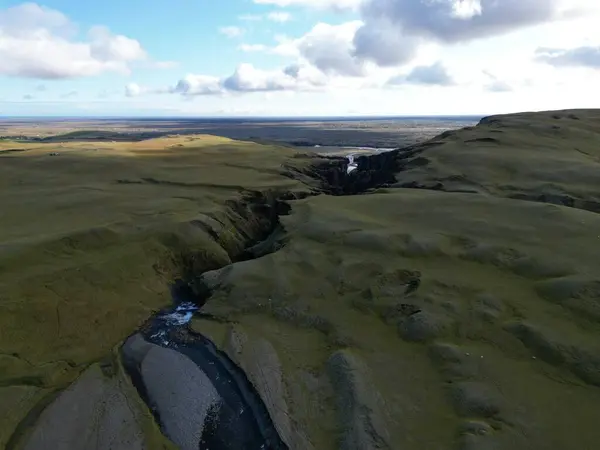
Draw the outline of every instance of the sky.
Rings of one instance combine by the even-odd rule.
[[[49,0],[40,3],[0,0],[0,116],[275,116],[478,115],[552,109],[600,107],[600,3],[596,0],[217,0],[105,0],[101,1]]]

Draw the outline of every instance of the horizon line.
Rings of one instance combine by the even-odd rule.
[[[0,120],[15,119],[119,119],[176,119],[209,120],[232,120],[255,119],[278,119],[282,120],[315,119],[408,119],[447,118],[452,118],[471,119],[482,118],[491,114],[430,114],[408,115],[300,115],[296,116],[284,115],[232,115],[228,116],[208,115],[175,115],[171,116],[165,115],[0,115]]]

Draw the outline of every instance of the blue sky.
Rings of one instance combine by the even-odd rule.
[[[101,2],[51,0],[35,3],[10,0],[0,0],[0,115],[139,116],[350,115],[485,114],[526,110],[600,106],[600,93],[596,87],[600,65],[600,34],[596,31],[600,6],[593,0],[523,0],[498,3],[490,0],[340,0],[105,0]]]

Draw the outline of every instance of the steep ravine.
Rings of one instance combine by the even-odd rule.
[[[191,331],[187,325],[193,315],[197,314],[210,295],[210,291],[195,281],[204,273],[199,268],[211,269],[220,268],[213,262],[203,260],[202,256],[192,250],[181,253],[176,262],[180,267],[181,278],[172,285],[173,306],[159,311],[134,335],[122,347],[123,364],[143,400],[147,403],[164,433],[180,448],[242,449],[247,448],[284,449],[288,448],[279,436],[260,397],[242,370],[207,338]],[[279,222],[279,216],[290,213],[290,205],[279,198],[295,198],[294,194],[248,192],[238,201],[229,202],[226,214],[222,217],[214,216],[207,220],[194,223],[224,247],[234,263],[259,257],[276,250],[285,244],[285,231]],[[173,352],[183,355],[198,366],[195,378],[203,377],[205,382],[202,390],[189,386],[185,396],[196,396],[195,411],[204,410],[201,416],[184,414],[190,404],[165,405],[166,398],[160,394],[166,383],[185,384],[191,368],[183,369],[186,360],[178,359]],[[159,361],[158,366],[168,365],[169,358],[177,358],[170,363],[175,372],[164,373],[149,367],[149,357]],[[228,228],[226,234],[213,229],[211,224]],[[146,349],[140,357],[140,346]]]
[[[217,449],[238,449],[251,447],[279,449],[289,448],[278,432],[260,395],[241,369],[206,337],[191,330],[187,324],[194,314],[201,314],[200,309],[211,295],[210,289],[197,281],[205,274],[184,263],[183,279],[173,286],[174,306],[157,313],[139,333],[146,343],[176,352],[193,361],[212,386],[195,394],[207,396],[208,400],[201,402],[206,411],[195,423],[181,424],[182,416],[175,420],[172,409],[165,409],[165,401],[148,387],[144,371],[144,358],[136,360],[135,351],[128,350],[129,341],[123,348],[124,363],[141,395],[150,407],[166,435],[183,449],[195,447]],[[350,162],[347,158],[335,157],[325,158],[303,170],[286,167],[288,176],[299,179],[306,177],[318,180],[321,188],[301,196],[324,194],[336,196],[365,194],[379,188],[412,188],[454,192],[472,192],[445,186],[443,180],[421,183],[398,179],[399,173],[426,166],[431,162],[421,153],[439,144],[433,141],[427,143],[373,155],[355,156]],[[233,202],[228,205],[233,216],[238,218],[238,226],[234,227],[238,245],[228,249],[233,262],[257,258],[280,249],[286,243],[286,234],[278,218],[289,213],[292,207],[287,201],[298,197],[293,193],[266,193],[255,192],[245,196],[243,202]],[[544,198],[508,197],[560,204],[577,208],[573,203]],[[199,441],[189,441],[189,430],[198,427],[203,431],[195,436]],[[217,241],[220,237],[204,223],[199,223]],[[356,166],[348,170],[349,162]]]
[[[121,350],[123,364],[142,399],[146,402],[163,432],[180,448],[241,449],[250,448],[287,449],[288,445],[279,434],[260,395],[241,369],[208,338],[190,329],[189,322],[194,315],[202,315],[201,308],[210,298],[211,290],[200,281],[206,271],[221,268],[210,263],[197,266],[197,254],[183,252],[179,260],[181,278],[172,285],[173,305],[158,312],[135,334],[126,341]],[[397,168],[396,152],[356,158],[357,170],[347,173],[348,160],[344,158],[330,158],[312,166],[304,175],[320,180],[321,190],[309,193],[248,192],[238,202],[229,202],[227,217],[230,224],[231,240],[227,241],[205,221],[196,224],[227,249],[233,263],[261,257],[283,247],[287,238],[279,217],[290,213],[291,207],[288,201],[317,194],[342,195],[358,194],[394,182],[394,173]],[[184,389],[187,399],[181,399],[176,387],[173,393],[165,397],[164,389],[187,382],[191,384]],[[192,360],[198,370],[192,377],[189,372],[194,370],[187,363]],[[224,221],[215,216],[210,220],[224,226]],[[184,414],[190,407],[196,410],[196,414]],[[300,174],[290,171],[288,175],[295,177]],[[197,269],[203,266],[207,267],[205,272]],[[198,397],[190,403],[190,396]],[[178,406],[176,398],[183,403]]]
[[[281,449],[288,448],[278,434],[259,395],[241,369],[209,339],[190,330],[188,323],[194,314],[200,314],[200,309],[210,296],[210,291],[195,282],[202,274],[195,265],[196,254],[190,253],[180,259],[182,278],[172,284],[173,306],[162,310],[149,319],[140,331],[127,340],[122,349],[123,364],[142,398],[149,406],[162,430],[179,448],[236,449],[254,448]],[[245,195],[241,201],[228,204],[228,216],[232,224],[230,234],[234,237],[227,245],[217,232],[204,222],[198,224],[217,241],[228,247],[233,262],[251,259],[276,250],[283,244],[284,231],[279,222],[280,215],[289,213],[290,205],[278,199],[278,194],[253,192]],[[183,390],[164,395],[165,386],[183,385],[188,384]],[[191,407],[196,414],[187,414]],[[190,361],[197,366],[192,368]]]

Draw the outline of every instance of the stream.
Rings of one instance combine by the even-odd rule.
[[[242,370],[208,338],[191,330],[188,325],[192,317],[202,315],[201,308],[206,299],[199,302],[186,282],[178,281],[171,287],[173,305],[156,313],[136,336],[137,342],[131,344],[132,338],[123,345],[122,352],[124,365],[140,395],[151,409],[164,434],[183,450],[240,450],[244,449],[287,450],[287,446],[280,437],[260,396]],[[140,345],[152,347],[150,351],[140,357],[138,353]]]

